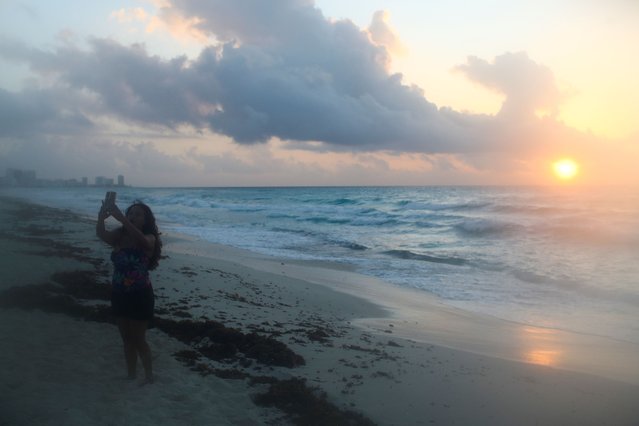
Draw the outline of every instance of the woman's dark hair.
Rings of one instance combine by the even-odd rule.
[[[125,214],[126,216],[132,208],[139,207],[143,209],[145,218],[145,222],[141,232],[146,235],[151,234],[155,236],[155,244],[152,255],[149,260],[148,268],[151,270],[155,269],[158,265],[161,254],[162,243],[160,237],[160,233],[158,229],[154,215],[149,206],[140,201],[136,201],[126,209]]]

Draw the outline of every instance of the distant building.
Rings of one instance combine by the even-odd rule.
[[[37,179],[35,170],[27,170],[10,168],[6,169],[5,176],[0,176],[0,187],[85,187],[90,186],[88,177],[64,179],[60,178],[50,179]],[[94,186],[105,187],[111,187],[116,186],[113,178],[109,178],[102,176],[96,176]],[[117,186],[121,187],[125,187],[125,179],[123,175],[117,175]]]
[[[7,169],[6,172],[5,178],[3,181],[6,186],[37,186],[36,172],[33,170]]]
[[[107,178],[102,176],[97,176],[95,179],[95,185],[98,186],[113,186],[114,182],[115,181],[111,178]]]

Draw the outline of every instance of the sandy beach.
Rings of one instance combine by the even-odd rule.
[[[164,256],[152,277],[156,298],[156,319],[148,333],[157,381],[144,387],[126,380],[120,339],[108,310],[109,248],[94,237],[95,220],[5,197],[0,200],[0,380],[0,425],[207,425],[320,424],[390,425],[639,425],[639,348],[635,345],[525,326],[452,309],[427,296],[400,290],[336,265],[279,260],[178,235],[164,235]]]

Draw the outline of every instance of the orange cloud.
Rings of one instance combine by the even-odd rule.
[[[152,17],[147,25],[146,30],[149,34],[158,31],[166,31],[176,39],[189,42],[194,41],[204,45],[209,43],[210,39],[206,32],[199,29],[198,26],[203,20],[195,16],[187,18],[167,9],[161,9],[159,14]]]
[[[390,13],[386,11],[381,10],[374,13],[371,23],[368,28],[368,31],[372,41],[379,45],[383,46],[391,53],[397,55],[405,55],[407,50],[406,48],[397,35],[395,30],[390,25]]]
[[[139,22],[146,22],[150,17],[148,13],[142,8],[138,7],[139,8],[130,8],[128,9],[122,8],[118,10],[111,13],[110,18],[116,20],[120,23],[130,23],[138,21]]]

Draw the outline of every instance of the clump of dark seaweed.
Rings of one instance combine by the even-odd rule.
[[[52,281],[57,283],[64,287],[66,293],[78,299],[89,300],[95,300],[110,301],[110,286],[105,282],[100,282],[100,277],[95,271],[76,270],[74,271],[55,272],[51,277]]]
[[[236,329],[227,327],[216,321],[209,320],[201,321],[184,320],[178,321],[156,317],[154,324],[157,328],[185,343],[198,345],[198,351],[209,358],[216,360],[221,360],[234,357],[239,351],[249,358],[254,359],[263,364],[281,366],[292,368],[300,365],[304,365],[305,361],[303,357],[295,353],[284,344],[272,338],[253,333],[246,334]]]
[[[311,426],[334,425],[367,426],[374,425],[373,422],[359,413],[353,411],[340,409],[328,401],[325,393],[316,388],[311,388],[307,386],[304,379],[293,378],[288,380],[281,380],[271,384],[267,392],[253,397],[254,402],[258,405],[276,407],[288,414],[290,421],[297,425]]]
[[[92,306],[80,304],[73,296],[64,293],[64,289],[59,286],[48,283],[42,284],[9,288],[0,294],[0,307],[7,308],[18,308],[28,310],[38,309],[50,313],[56,313],[65,314],[74,318],[100,322],[112,322],[112,318],[110,308],[105,305],[96,305]]]
[[[327,342],[330,337],[330,334],[324,329],[317,327],[311,330],[310,330],[306,333],[309,340],[313,341],[317,341],[323,343]]]

